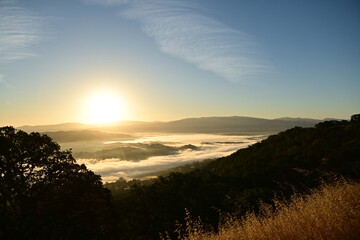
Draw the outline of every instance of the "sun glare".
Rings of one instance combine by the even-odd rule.
[[[123,116],[122,117],[123,111],[123,107],[119,96],[113,93],[109,92],[99,92],[91,97],[87,104],[88,104],[87,109],[88,114],[87,120],[89,123],[98,124],[104,123],[121,120]]]

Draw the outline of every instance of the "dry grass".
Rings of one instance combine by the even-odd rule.
[[[292,199],[291,203],[277,202],[275,210],[271,210],[270,206],[263,205],[262,210],[263,216],[259,217],[249,213],[241,220],[229,217],[222,224],[218,233],[204,231],[199,221],[192,222],[187,216],[188,223],[184,233],[179,233],[179,239],[198,240],[239,240],[271,240],[276,239],[280,240],[307,239],[323,239],[329,240],[350,239],[348,240],[360,239],[360,183],[345,183],[345,181],[331,185],[326,185],[306,197],[296,196]]]

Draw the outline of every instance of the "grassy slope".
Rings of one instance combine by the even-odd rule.
[[[299,195],[293,198],[291,203],[277,202],[275,210],[266,205],[262,206],[262,217],[249,213],[241,220],[230,217],[228,217],[221,226],[218,233],[207,232],[202,230],[201,222],[193,221],[188,219],[187,230],[179,239],[200,240],[258,240],[266,240],[279,239],[283,240],[298,239],[325,239],[329,240],[346,239],[360,239],[360,183],[346,183],[342,182],[332,185],[327,185],[312,192],[312,194],[305,197]]]

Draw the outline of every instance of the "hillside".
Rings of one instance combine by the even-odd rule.
[[[154,132],[177,133],[209,133],[232,134],[263,134],[276,133],[296,126],[303,127],[312,127],[321,120],[311,119],[294,118],[272,119],[274,120],[268,119],[234,116],[232,117],[213,117],[191,118],[183,119],[175,121],[163,122],[150,122],[126,121],[115,123],[111,123],[110,126],[106,125],[90,125],[75,123],[71,123],[50,125],[28,126],[19,127],[19,129],[29,132],[29,131],[48,132],[60,131],[91,130],[97,130],[109,132]]]
[[[271,136],[259,143],[253,145],[247,148],[236,152],[229,156],[210,163],[208,166],[216,175],[223,176],[234,176],[248,179],[254,182],[258,183],[262,182],[266,183],[266,179],[287,177],[293,173],[294,180],[309,170],[308,174],[318,171],[323,173],[331,171],[340,172],[350,177],[359,175],[358,165],[355,169],[349,167],[360,159],[358,150],[360,146],[360,131],[358,123],[354,122],[340,121],[330,121],[317,124],[315,128],[302,128],[298,127],[287,130],[276,135]],[[277,167],[282,165],[282,169]],[[263,176],[259,179],[255,177]]]
[[[156,239],[159,232],[172,232],[176,229],[175,222],[184,219],[184,208],[188,209],[193,216],[201,216],[202,222],[217,229],[219,221],[219,211],[233,213],[241,216],[250,210],[257,212],[259,208],[259,201],[272,204],[275,196],[281,200],[286,200],[290,198],[295,190],[301,193],[308,193],[310,189],[318,187],[322,182],[330,182],[341,176],[352,179],[360,179],[360,121],[329,121],[317,124],[315,128],[303,128],[297,127],[280,133],[247,148],[240,150],[229,156],[211,162],[189,173],[173,173],[166,177],[160,177],[150,185],[143,185],[137,181],[128,183],[123,179],[108,186],[112,191],[116,208],[119,215],[124,217],[118,219],[119,230],[123,235],[124,239]]]
[[[360,183],[340,182],[335,184],[322,186],[318,189],[312,191],[310,195],[304,196],[296,196],[289,202],[277,202],[275,208],[264,204],[261,208],[262,216],[256,216],[250,212],[246,214],[245,218],[239,219],[229,216],[222,220],[219,232],[213,232],[205,231],[206,227],[202,225],[201,221],[194,221],[188,215],[186,231],[181,234],[178,238],[188,240],[272,240],[276,239],[281,240],[295,239],[302,240],[310,239],[345,240],[349,240],[358,239],[360,235]]]

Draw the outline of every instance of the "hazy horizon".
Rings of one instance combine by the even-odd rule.
[[[254,118],[259,119],[274,120],[283,118],[298,119],[302,119],[321,120],[319,121],[326,119],[336,119],[349,120],[351,116],[349,116],[345,118],[336,118],[329,116],[322,118],[316,118],[297,116],[283,116],[272,118],[261,117],[247,116],[230,115],[228,116],[203,116],[195,117],[191,116],[178,119],[178,118],[174,119],[158,120],[140,120],[142,119],[132,120],[126,119],[100,123],[96,123],[76,122],[62,122],[46,123],[26,124],[22,124],[14,125],[14,127],[33,126],[55,125],[68,124],[77,124],[93,126],[111,126],[115,124],[131,122],[142,122],[146,123],[161,122],[170,122],[188,119],[210,118],[228,118],[235,117]]]

